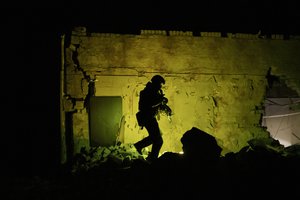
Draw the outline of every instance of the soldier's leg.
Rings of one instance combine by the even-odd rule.
[[[152,144],[152,149],[149,155],[149,159],[152,160],[158,158],[159,152],[163,144],[163,140],[160,132],[158,123],[155,118],[154,120],[151,121],[151,126],[146,127],[149,133],[149,137],[150,136],[153,143]]]
[[[152,138],[149,136],[148,136],[143,139],[135,143],[134,145],[137,150],[141,155],[142,153],[142,149],[152,144]]]

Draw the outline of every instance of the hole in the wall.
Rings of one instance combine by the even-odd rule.
[[[266,127],[272,137],[280,142],[282,145],[287,146],[300,143],[300,97],[295,90],[287,86],[284,80],[279,78],[275,76],[269,75],[268,77],[267,75],[269,86],[267,90],[266,98],[264,104],[264,111],[262,123],[263,126]]]

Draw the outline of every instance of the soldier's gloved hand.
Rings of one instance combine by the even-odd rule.
[[[168,99],[165,97],[163,97],[162,103],[165,104],[167,104],[168,103]]]

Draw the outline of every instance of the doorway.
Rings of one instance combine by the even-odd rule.
[[[94,96],[90,98],[89,107],[89,113],[90,143],[91,147],[96,147],[101,146],[108,147],[116,144],[116,142],[119,132],[122,115],[122,100],[121,96]]]

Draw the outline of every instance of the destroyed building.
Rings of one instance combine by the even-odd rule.
[[[287,38],[277,34],[268,36],[256,34],[205,32],[196,33],[192,32],[156,30],[142,30],[139,35],[89,32],[85,27],[75,27],[72,32],[62,36],[61,45],[61,89],[60,93],[61,117],[61,162],[65,162],[83,147],[110,146],[120,143],[128,144],[136,142],[147,135],[146,130],[138,127],[135,114],[138,110],[139,93],[152,76],[158,74],[162,75],[166,81],[164,90],[174,114],[170,119],[162,115],[159,121],[164,140],[161,151],[178,152],[182,151],[182,145],[180,139],[186,130],[196,127],[214,136],[222,150],[222,154],[238,151],[245,146],[250,139],[259,138],[273,137],[285,145],[291,145],[299,142],[300,134],[300,104],[300,62],[299,58],[300,46],[300,37],[296,35],[291,35]]]

